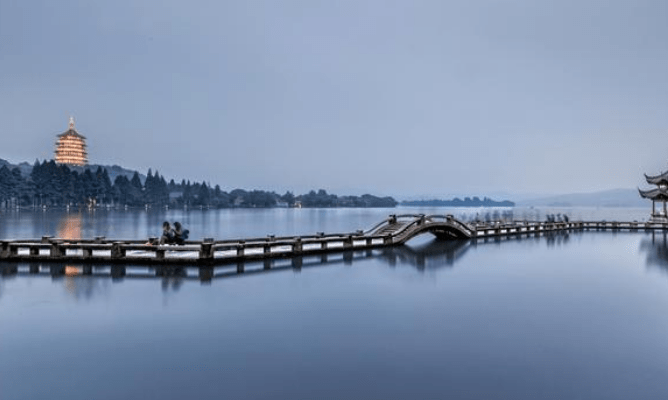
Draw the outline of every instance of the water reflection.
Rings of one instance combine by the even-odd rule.
[[[65,276],[64,283],[65,290],[76,298],[84,297],[89,300],[93,293],[93,286],[90,285],[90,280],[85,280],[75,279],[75,277],[83,273],[82,268],[72,265],[65,265],[62,270],[62,274]],[[77,240],[82,238],[82,215],[80,210],[79,212],[70,214],[69,213],[62,216],[59,221],[56,233],[56,237],[68,240]]]
[[[392,266],[396,265],[398,260],[402,264],[411,265],[419,270],[440,268],[445,267],[452,267],[458,259],[462,257],[470,247],[475,246],[475,242],[464,240],[443,241],[437,240],[433,240],[429,242],[415,247],[409,245],[389,248],[381,250],[379,259]]]
[[[668,236],[666,232],[652,232],[650,236],[643,238],[640,243],[640,251],[646,253],[646,266],[658,267],[668,273]]]
[[[64,285],[67,292],[77,300],[81,299],[90,300],[95,294],[106,293],[109,289],[109,281],[105,279],[89,279],[86,277],[80,276],[82,277],[69,277],[65,279]]]
[[[402,266],[411,266],[420,272],[443,268],[451,268],[470,251],[482,246],[500,246],[505,242],[544,243],[550,248],[567,244],[572,234],[565,232],[555,232],[550,234],[537,236],[527,235],[452,241],[442,241],[435,239],[415,244],[372,250],[359,250],[281,259],[273,259],[208,267],[182,266],[98,265],[84,264],[22,263],[0,264],[0,272],[5,276],[23,275],[30,276],[50,276],[55,280],[63,280],[66,291],[76,298],[90,299],[97,290],[107,289],[110,283],[118,283],[126,279],[160,279],[162,292],[178,292],[185,280],[198,280],[205,285],[216,279],[240,277],[290,270],[297,273],[309,268],[342,265],[349,266],[371,260],[378,261],[391,267]],[[75,233],[77,228],[76,217],[61,225],[68,227],[70,233]],[[664,235],[663,260],[668,267],[668,251]]]
[[[58,224],[56,236],[63,239],[72,240],[81,239],[82,223],[82,216],[80,212],[75,214],[67,214],[62,217],[61,218]]]
[[[336,253],[223,265],[212,267],[169,266],[153,267],[130,265],[81,265],[33,262],[29,263],[8,263],[0,264],[0,269],[5,276],[49,276],[55,280],[62,280],[66,290],[76,298],[90,298],[97,289],[104,289],[98,285],[102,277],[111,278],[112,282],[121,282],[125,279],[160,279],[162,291],[178,291],[185,280],[199,280],[206,285],[215,279],[247,276],[278,271],[293,270],[296,274],[308,268],[341,265],[351,266],[364,260],[376,260],[393,267],[397,265],[410,265],[421,271],[427,269],[446,267],[452,267],[458,259],[462,257],[469,248],[477,245],[470,241],[443,241],[433,240],[420,246],[402,246],[376,250],[349,251]]]

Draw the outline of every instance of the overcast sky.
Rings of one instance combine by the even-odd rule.
[[[364,1],[192,1],[152,0],[76,1],[0,0],[0,157],[14,162],[53,158],[55,135],[66,130],[69,115],[76,117],[78,131],[88,138],[90,163],[118,164],[145,172],[150,167],[169,178],[204,179],[227,189],[303,190],[322,188],[339,194],[367,192],[405,197],[424,195],[549,194],[643,186],[642,172],[657,173],[668,168],[668,1]]]

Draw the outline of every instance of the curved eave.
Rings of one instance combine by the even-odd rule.
[[[668,201],[668,189],[657,188],[645,191],[638,189],[640,196],[644,198],[653,200],[658,201]]]
[[[653,184],[657,185],[662,184],[668,184],[668,171],[656,176],[649,176],[646,174],[644,174],[646,180],[649,184]]]
[[[69,130],[58,135],[56,136],[58,137],[62,137],[70,135],[78,137],[84,139],[86,139],[86,137],[80,134],[75,130],[73,129],[69,129]]]

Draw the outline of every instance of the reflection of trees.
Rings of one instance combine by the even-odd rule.
[[[646,265],[651,266],[658,267],[667,271],[668,273],[668,238],[666,232],[656,233],[652,231],[651,236],[643,238],[640,243],[640,250],[646,254]]]

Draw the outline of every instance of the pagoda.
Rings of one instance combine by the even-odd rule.
[[[55,159],[56,163],[61,164],[78,166],[82,166],[86,165],[88,161],[86,148],[85,137],[77,132],[75,129],[74,117],[70,117],[69,122],[69,129],[63,133],[58,135],[57,138],[55,154]]]
[[[648,190],[642,190],[638,189],[641,197],[653,200],[652,201],[652,205],[651,222],[661,222],[665,223],[668,222],[668,215],[666,206],[666,202],[668,202],[668,171],[656,176],[650,176],[644,175],[648,184],[655,185],[658,187]],[[661,202],[663,205],[662,210],[657,211],[655,206],[656,202]]]

